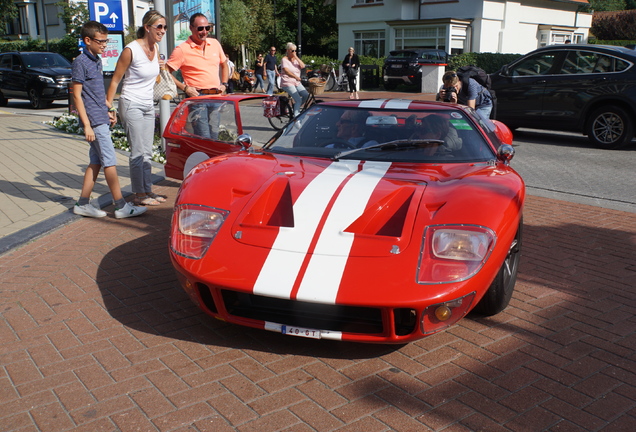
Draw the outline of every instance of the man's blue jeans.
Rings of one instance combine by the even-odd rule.
[[[268,82],[267,94],[272,96],[276,85],[276,71],[274,70],[266,70]]]

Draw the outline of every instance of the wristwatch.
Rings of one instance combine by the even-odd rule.
[[[227,87],[228,85],[228,83],[226,82],[222,82],[224,83],[220,83],[224,86]]]

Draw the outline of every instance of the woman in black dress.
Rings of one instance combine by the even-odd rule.
[[[342,62],[343,72],[346,76],[348,78],[350,95],[350,99],[359,99],[358,93],[356,89],[356,79],[358,72],[360,64],[359,58],[357,54],[355,54],[353,47],[350,47],[347,54]]]

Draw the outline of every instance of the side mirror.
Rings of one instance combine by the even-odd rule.
[[[246,150],[252,146],[252,137],[248,134],[240,134],[236,139],[234,143],[236,145],[237,145],[241,146],[243,150]]]
[[[506,165],[509,165],[510,162],[514,156],[515,152],[513,145],[503,144],[498,148],[497,153],[497,159],[501,161]]]

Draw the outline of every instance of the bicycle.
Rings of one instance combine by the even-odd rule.
[[[307,77],[320,77],[324,79],[325,83],[324,91],[330,92],[333,91],[343,91],[348,92],[349,90],[348,81],[346,75],[342,74],[338,75],[335,71],[339,69],[339,64],[332,62],[328,64],[322,64],[318,69],[312,69],[307,71]],[[313,67],[313,60],[311,65]]]
[[[282,96],[275,96],[278,98],[279,110],[279,115],[266,116],[271,126],[276,130],[281,130],[294,119],[293,100],[291,97]],[[300,114],[319,101],[314,96],[322,93],[326,82],[321,78],[309,78],[308,88],[309,96],[300,109]]]
[[[327,82],[327,87],[326,91],[338,91],[349,92],[349,83],[346,74],[343,73],[338,75],[335,71],[338,69],[339,71],[339,65],[335,63],[331,62],[331,68]]]

